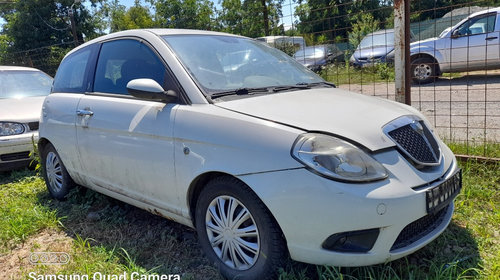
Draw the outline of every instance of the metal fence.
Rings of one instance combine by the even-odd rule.
[[[280,5],[280,28],[273,28],[273,35],[292,37],[305,43],[306,48],[301,48],[302,44],[282,45],[282,49],[329,81],[334,82],[340,88],[363,94],[396,100],[396,85],[402,76],[401,71],[431,76],[429,83],[415,82],[407,89],[409,103],[428,117],[442,139],[459,147],[459,153],[500,158],[500,19],[488,18],[488,12],[495,13],[496,1],[412,1],[409,16],[412,63],[406,63],[403,69],[394,71],[394,47],[402,42],[394,42],[394,2],[390,0],[354,0],[350,1],[336,0],[284,0]],[[72,47],[71,43],[0,55],[2,64],[24,65],[43,69],[53,76],[63,55]],[[467,28],[447,30],[474,14],[486,10],[486,16],[480,16],[481,20],[470,19],[469,23],[464,23]],[[453,69],[450,65],[462,64],[460,70]],[[459,29],[465,34],[451,34]],[[396,3],[409,3],[410,1],[397,0]]]
[[[441,138],[459,148],[460,153],[499,158],[500,131],[500,19],[496,17],[495,1],[437,1],[412,1],[409,17],[411,63],[406,63],[405,68],[413,76],[421,78],[413,81],[409,90],[411,105],[425,114],[436,129]],[[325,1],[309,0],[305,2],[287,2],[283,7],[284,34],[301,34],[309,45],[322,49],[325,44],[330,46],[326,64],[319,54],[311,62],[304,59],[302,63],[309,63],[324,78],[335,83],[341,88],[360,93],[395,100],[398,74],[394,69],[394,46],[404,42],[394,42],[394,3],[390,1]],[[299,58],[316,52],[306,50],[298,53]],[[483,10],[483,15],[473,15]],[[407,3],[411,1],[394,1]],[[461,26],[455,26],[464,21]]]

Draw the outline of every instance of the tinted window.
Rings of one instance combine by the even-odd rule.
[[[147,46],[139,41],[126,39],[108,42],[103,44],[100,52],[95,76],[94,87],[94,91],[97,92],[127,94],[126,84],[131,80],[141,78],[149,78],[157,81],[160,85],[164,86],[165,82],[165,68],[163,64],[152,50]]]
[[[91,48],[86,48],[70,55],[63,60],[58,69],[54,82],[53,91],[56,92],[85,92],[86,88],[84,84],[85,80],[85,75],[87,67],[91,52]]]
[[[52,86],[52,78],[43,72],[37,71],[0,71],[0,98],[19,98],[33,96],[41,96],[48,95]]]
[[[496,13],[491,15],[476,17],[471,19],[466,22],[460,26],[457,30],[457,35],[463,36],[480,34],[492,32],[494,31],[496,18]]]

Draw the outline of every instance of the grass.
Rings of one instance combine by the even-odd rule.
[[[378,64],[372,67],[368,67],[358,68],[346,65],[340,64],[329,64],[323,69],[319,73],[322,78],[337,85],[348,84],[368,84],[378,82],[394,82],[394,67],[390,66],[386,64]]]
[[[461,142],[455,142],[451,143],[447,143],[451,150],[456,154],[464,155],[479,156],[487,157],[492,158],[500,158],[500,143],[486,142],[479,145],[473,143],[465,142],[467,143]]]
[[[0,266],[5,267],[1,257],[14,257],[14,263],[19,264],[10,279],[27,279],[30,272],[41,274],[52,273],[61,275],[102,273],[107,274],[119,274],[137,272],[144,274],[180,274],[182,279],[221,279],[215,268],[209,265],[197,245],[195,233],[188,228],[84,188],[75,188],[65,203],[50,199],[41,178],[31,171],[22,171],[0,176]],[[345,268],[309,265],[292,262],[281,272],[278,279],[474,279],[500,279],[500,172],[500,164],[483,164],[471,161],[462,164],[464,189],[456,199],[456,210],[451,224],[443,234],[429,245],[409,256],[386,264],[367,267]],[[70,254],[71,260],[67,265],[32,265],[26,262],[30,251],[61,250]]]

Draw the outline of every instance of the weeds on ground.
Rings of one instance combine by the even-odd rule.
[[[84,188],[74,188],[66,202],[59,202],[49,198],[43,182],[33,171],[22,171],[0,176],[0,248],[3,256],[16,253],[16,244],[20,244],[45,229],[58,230],[73,239],[68,253],[72,259],[68,264],[58,266],[26,265],[19,268],[19,278],[26,278],[29,272],[43,273],[55,271],[59,274],[91,274],[97,272],[104,274],[115,274],[137,272],[144,274],[180,274],[183,279],[221,279],[215,268],[209,265],[198,247],[195,234],[188,228]],[[308,265],[291,261],[281,272],[278,279],[481,279],[498,279],[500,275],[500,174],[500,164],[484,164],[472,162],[462,164],[464,188],[456,200],[456,210],[451,224],[441,236],[424,248],[409,256],[386,264],[366,267],[344,268]],[[20,255],[19,260],[26,259],[29,255]],[[37,250],[35,245],[31,250]]]
[[[338,86],[344,84],[368,84],[376,82],[394,82],[394,67],[385,63],[380,63],[372,66],[360,68],[354,67],[353,66],[338,64],[332,64],[328,65],[319,73],[322,78],[337,85]]]
[[[480,156],[492,158],[500,158],[500,143],[488,142],[483,143],[473,140],[469,142],[451,142],[447,144],[450,148],[455,154],[476,156]]]

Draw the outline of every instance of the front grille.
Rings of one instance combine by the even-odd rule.
[[[411,223],[404,228],[399,235],[395,242],[391,248],[391,251],[406,247],[410,245],[426,235],[435,229],[440,225],[443,220],[449,206],[448,206],[435,213],[429,214]]]
[[[0,160],[5,161],[11,161],[16,160],[29,159],[30,157],[30,151],[24,151],[26,152],[21,152],[6,154],[0,155]]]
[[[431,165],[439,163],[440,153],[439,147],[434,137],[422,121],[415,122],[402,126],[387,133],[412,160],[419,164],[429,164]]]
[[[39,129],[39,122],[29,122],[28,124],[28,128],[29,127],[31,131],[35,131]]]

